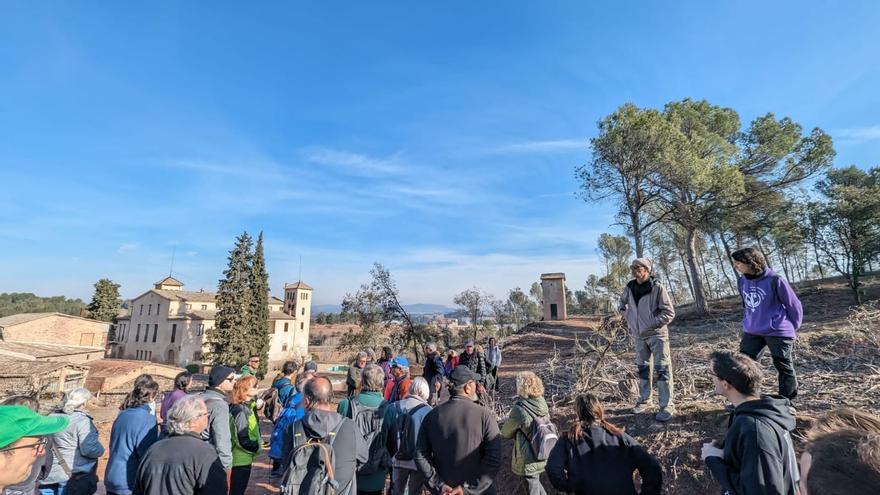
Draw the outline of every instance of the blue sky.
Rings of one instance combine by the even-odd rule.
[[[396,277],[405,302],[450,303],[454,293],[474,285],[500,296],[513,286],[526,287],[544,271],[565,271],[570,285],[579,286],[596,267],[595,240],[613,221],[614,205],[588,205],[575,197],[574,166],[587,162],[597,120],[625,102],[654,107],[688,96],[735,108],[745,123],[768,111],[794,118],[808,129],[818,125],[834,136],[838,165],[874,166],[880,162],[880,2],[514,2],[260,2],[252,5],[190,2],[2,2],[0,15],[0,290],[89,298],[96,279],[107,276],[122,284],[122,296],[135,296],[168,273],[172,250],[176,252],[175,273],[190,289],[215,288],[235,236],[243,230],[265,232],[270,283],[277,296],[283,283],[297,280],[302,257],[302,279],[314,286],[316,303],[335,303],[365,280],[372,261],[384,262]]]

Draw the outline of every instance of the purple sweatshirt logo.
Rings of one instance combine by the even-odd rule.
[[[753,312],[757,310],[766,297],[766,293],[763,288],[756,286],[751,286],[748,291],[743,290],[742,296],[747,309]]]

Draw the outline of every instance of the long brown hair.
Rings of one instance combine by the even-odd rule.
[[[239,404],[249,402],[251,398],[248,393],[251,387],[256,384],[257,378],[252,375],[246,375],[235,382],[231,395],[230,402],[232,404]]]
[[[584,436],[584,430],[590,428],[593,424],[598,424],[604,428],[607,432],[613,435],[619,435],[624,433],[624,429],[611,423],[606,420],[604,410],[595,395],[590,393],[576,397],[575,402],[575,411],[578,419],[573,423],[568,433],[568,437],[571,441],[575,442]]]

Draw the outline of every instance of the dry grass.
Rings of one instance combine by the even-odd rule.
[[[705,470],[699,456],[702,443],[724,437],[727,425],[723,399],[714,396],[707,368],[708,354],[718,349],[737,350],[739,344],[741,307],[737,298],[716,303],[711,316],[699,318],[688,315],[676,320],[670,328],[677,416],[666,425],[654,421],[653,414],[633,415],[631,409],[635,400],[636,379],[633,353],[625,334],[621,335],[616,319],[581,319],[532,325],[526,331],[507,340],[502,367],[498,411],[514,401],[514,373],[529,368],[544,377],[552,417],[562,431],[572,422],[571,397],[589,390],[602,399],[612,421],[622,426],[654,455],[658,457],[664,469],[664,494],[689,494],[716,493],[719,488]],[[799,428],[806,428],[814,417],[835,407],[847,406],[877,411],[880,404],[880,301],[880,281],[874,279],[867,282],[869,303],[853,309],[849,290],[840,283],[820,283],[797,289],[805,307],[805,323],[796,346],[795,362],[800,382],[800,395],[796,402]],[[509,469],[512,442],[506,441],[504,464],[498,480],[499,492],[512,495],[525,492]],[[764,393],[775,393],[778,378],[767,354],[762,360],[767,373]]]

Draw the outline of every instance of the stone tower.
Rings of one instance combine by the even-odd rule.
[[[543,295],[543,316],[545,321],[559,320],[563,320],[567,319],[565,278],[565,273],[546,273],[541,275],[541,283]]]

